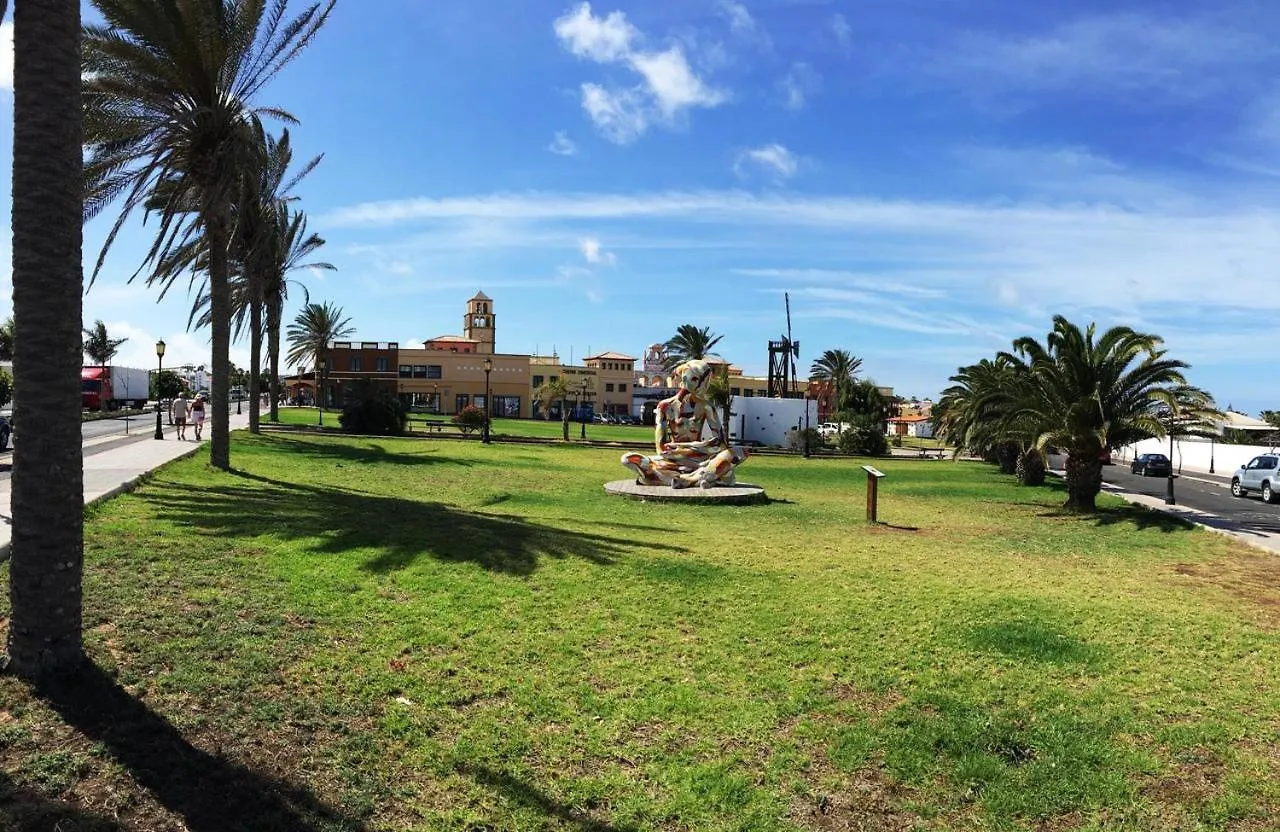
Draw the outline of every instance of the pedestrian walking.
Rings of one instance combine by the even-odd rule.
[[[190,409],[195,435],[194,437],[196,441],[201,441],[202,437],[202,430],[206,415],[206,401],[203,393],[199,393],[192,403]]]
[[[179,440],[186,440],[186,430],[188,419],[188,403],[185,392],[181,392],[178,397],[173,400],[171,406],[171,420],[177,429],[177,436]]]

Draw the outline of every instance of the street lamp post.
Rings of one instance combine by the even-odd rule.
[[[1215,473],[1214,448],[1216,439],[1215,435],[1210,437],[1211,443],[1211,454],[1209,470],[1210,475]]]
[[[493,365],[492,358],[486,357],[483,361],[483,365],[485,376],[485,409],[483,427],[483,435],[482,440],[484,444],[490,444],[490,419],[493,411],[490,395],[490,375]]]
[[[1169,472],[1167,480],[1167,487],[1165,503],[1171,505],[1175,505],[1174,476],[1173,468],[1174,442],[1174,437],[1172,429],[1169,430],[1169,459],[1170,463]]]
[[[587,420],[585,411],[581,407],[585,399],[589,404],[589,382],[585,378],[581,383],[581,391],[579,399],[579,416],[581,423],[581,430],[580,437],[584,442],[587,438],[586,433],[586,426]]]
[[[435,415],[440,415],[441,411],[441,406],[439,390],[439,386],[438,383],[433,384],[433,394],[432,407]]]
[[[237,415],[242,415],[242,403],[244,396],[244,374],[243,369],[237,372],[238,393],[237,396]]]
[[[161,378],[163,362],[166,346],[164,340],[159,340],[156,344],[156,352],[158,360],[158,367],[156,379],[156,390],[157,394],[156,413],[156,426],[154,439],[159,440],[164,440],[162,425],[160,386],[162,382]]]
[[[810,419],[808,405],[809,401],[807,391],[804,400],[804,416],[803,443],[803,457],[809,459],[811,454],[810,447]]]

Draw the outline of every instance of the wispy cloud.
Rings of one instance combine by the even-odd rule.
[[[615,253],[603,250],[598,239],[590,237],[579,240],[579,248],[586,262],[592,265],[614,266],[618,263]]]
[[[777,183],[784,182],[794,176],[798,169],[799,161],[796,155],[781,144],[775,143],[741,151],[736,156],[733,167],[736,175],[741,179],[762,174]]]
[[[640,138],[654,123],[674,127],[690,109],[716,107],[728,100],[728,94],[704,81],[691,66],[681,45],[674,44],[660,50],[639,48],[644,36],[618,10],[603,17],[595,17],[588,2],[582,2],[554,22],[553,28],[562,46],[576,56],[602,64],[621,64],[639,76],[639,84],[621,87],[584,81],[581,87],[583,109],[601,134],[614,143],[625,144]]]
[[[781,95],[782,104],[788,109],[795,110],[803,109],[810,97],[817,92],[821,85],[821,76],[810,64],[803,62],[797,62],[792,64],[787,74],[779,81],[778,85]]]
[[[576,143],[570,139],[565,131],[557,131],[554,135],[553,139],[546,149],[553,154],[564,156],[572,156],[576,154],[578,150]]]
[[[721,0],[719,7],[721,12],[729,23],[730,33],[736,41],[749,45],[762,51],[769,51],[772,47],[772,42],[768,33],[743,4],[732,0]]]
[[[832,35],[840,49],[847,54],[852,50],[852,28],[842,13],[834,13],[831,18],[829,24]]]

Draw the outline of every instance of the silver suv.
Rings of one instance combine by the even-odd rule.
[[[1257,456],[1234,473],[1231,482],[1231,493],[1237,497],[1245,497],[1249,491],[1258,491],[1263,502],[1270,503],[1280,501],[1280,454],[1271,453]]]

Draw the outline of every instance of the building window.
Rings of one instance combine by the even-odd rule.
[[[627,392],[627,383],[619,383],[617,387],[619,392]]]
[[[502,417],[519,418],[520,414],[520,404],[521,400],[519,396],[493,396],[492,416]]]
[[[613,383],[605,383],[605,392],[614,392],[615,386]]]
[[[535,389],[542,386],[544,382],[544,377],[541,375],[533,375],[532,378],[532,385]]]
[[[351,356],[350,369],[353,372],[362,372],[362,357],[358,355]]]
[[[382,357],[376,358],[376,364],[377,372],[384,373],[389,371],[389,359]]]
[[[428,365],[426,368],[426,378],[431,379],[442,379],[442,365]]]
[[[743,391],[743,397],[752,397],[753,393],[752,389],[746,387]]]
[[[470,398],[468,394],[457,394],[455,401],[456,406],[455,413],[460,412],[467,407],[470,401]]]
[[[413,369],[411,365],[399,365],[398,370],[398,374],[400,378],[412,378],[412,371]]]
[[[741,395],[740,388],[734,387],[730,387],[730,395],[737,396]]]

